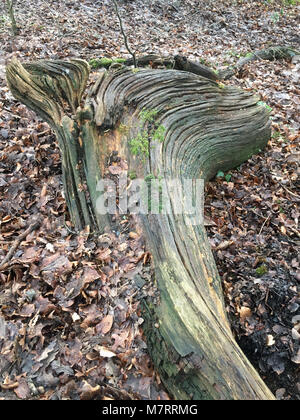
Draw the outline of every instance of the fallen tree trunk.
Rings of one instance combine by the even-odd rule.
[[[207,78],[213,80],[218,80],[218,74],[208,67],[202,64],[194,62],[189,60],[185,57],[178,55],[171,57],[162,57],[152,54],[150,54],[143,57],[137,58],[137,63],[139,67],[143,67],[151,65],[154,69],[159,66],[163,66],[169,69],[180,70],[190,72]],[[124,62],[128,66],[133,65],[133,59],[129,59]]]
[[[235,65],[224,70],[219,70],[219,79],[229,80],[233,76],[241,71],[245,65],[253,61],[260,60],[264,60],[273,61],[278,59],[282,59],[291,60],[293,56],[294,56],[300,53],[291,47],[285,46],[274,46],[265,49],[253,51],[248,53],[245,57],[241,57]]]
[[[14,96],[42,116],[55,130],[62,154],[65,195],[73,223],[78,231],[87,225],[101,232],[109,222],[109,216],[97,213],[98,192],[97,183],[103,176],[106,158],[113,150],[128,161],[129,171],[135,171],[139,179],[150,175],[157,178],[178,179],[183,185],[185,179],[210,179],[218,171],[235,167],[265,146],[270,135],[270,124],[267,109],[257,104],[259,98],[235,88],[220,86],[215,82],[191,73],[171,70],[132,69],[124,68],[117,71],[103,71],[92,88],[83,106],[79,106],[88,75],[88,65],[83,61],[45,61],[22,65],[14,59],[7,67],[7,80]],[[158,305],[145,304],[145,329],[152,358],[168,391],[175,399],[273,399],[273,396],[235,342],[226,316],[220,280],[203,224],[192,224],[188,214],[175,212],[176,193],[167,187],[166,192],[171,211],[167,213],[140,215],[140,221],[154,259],[155,276],[160,292],[160,301]]]
[[[192,61],[182,56],[169,56],[163,57],[153,54],[146,55],[137,58],[137,62],[138,66],[143,67],[151,65],[152,67],[163,66],[177,70],[181,70],[189,72],[214,80],[228,80],[236,74],[240,73],[244,66],[250,62],[257,60],[266,60],[271,61],[279,59],[291,60],[295,55],[299,55],[300,52],[289,46],[273,46],[268,48],[254,51],[247,54],[239,59],[235,65],[219,70],[213,70],[207,66],[204,65],[199,62]],[[128,59],[123,61],[128,66],[133,64],[133,59]]]

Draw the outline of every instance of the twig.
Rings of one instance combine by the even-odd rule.
[[[51,133],[51,130],[49,129],[47,129],[44,131],[36,133],[37,137],[41,137],[47,134]]]
[[[2,108],[2,109],[10,113],[10,115],[11,113],[13,117],[17,119],[21,119],[22,117],[13,113],[9,108],[3,107]]]
[[[281,187],[287,192],[291,195],[298,199],[298,200],[300,199],[299,195],[296,194],[291,191],[281,183],[280,182]]]
[[[6,269],[8,265],[8,261],[12,258],[16,250],[20,244],[23,239],[29,234],[40,226],[41,222],[40,220],[37,220],[22,233],[14,242],[11,247],[9,251],[3,260],[0,265],[0,271],[2,271]]]
[[[271,215],[269,214],[265,219],[261,227],[258,235],[260,235],[266,223],[269,219]]]
[[[18,33],[18,29],[15,18],[14,13],[13,4],[13,0],[6,0],[7,8],[10,17],[11,23],[11,27],[13,35],[16,36]]]
[[[125,45],[129,53],[132,57],[133,61],[133,64],[135,68],[137,67],[135,54],[131,49],[129,46],[128,42],[127,37],[124,30],[122,21],[121,17],[119,13],[118,6],[116,0],[113,0],[113,1],[115,8],[116,13],[119,21],[120,27],[121,32],[123,36]]]

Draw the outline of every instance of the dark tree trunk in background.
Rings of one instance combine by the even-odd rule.
[[[56,132],[62,155],[65,195],[73,223],[78,231],[88,225],[93,229],[102,231],[109,222],[107,217],[96,213],[96,202],[99,195],[96,189],[97,181],[103,177],[106,157],[115,149],[128,163],[129,169],[142,178],[149,174],[180,180],[196,178],[210,179],[220,170],[227,170],[237,166],[266,145],[270,135],[270,124],[267,111],[257,104],[259,98],[235,88],[220,86],[214,81],[191,73],[174,70],[129,69],[123,68],[116,71],[102,71],[83,105],[79,107],[81,96],[85,88],[89,71],[88,66],[83,60],[66,61],[45,61],[22,65],[15,60],[7,66],[7,80],[14,96],[46,120]],[[145,305],[144,326],[150,354],[167,389],[175,399],[273,399],[273,396],[235,342],[226,316],[220,280],[203,224],[192,225],[186,215],[171,214],[165,215],[144,215],[140,221],[154,259],[155,274],[160,294],[160,303],[156,305]],[[131,153],[130,139],[137,137],[138,132],[148,133],[149,153],[144,159]],[[153,126],[164,126],[164,138],[161,143],[153,138]],[[155,110],[155,119],[150,123],[141,117],[141,110]],[[175,201],[174,193],[170,189],[168,193],[171,204]]]

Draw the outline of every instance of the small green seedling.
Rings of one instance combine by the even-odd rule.
[[[148,156],[149,156],[149,147],[148,134],[146,130],[142,131],[144,132],[138,134],[137,137],[133,138],[129,141],[129,147],[132,154],[141,156],[144,158]]]
[[[140,111],[139,115],[139,119],[144,123],[150,123],[150,130],[142,130],[142,127],[140,127],[140,133],[136,137],[129,140],[129,147],[132,154],[142,157],[143,161],[149,156],[150,140],[157,141],[161,143],[164,141],[165,132],[166,130],[163,125],[156,126],[154,122],[155,118],[159,111],[156,109],[145,109],[145,108]]]
[[[161,144],[164,140],[166,128],[162,125],[159,125],[155,131],[154,132],[152,136],[153,140],[159,141]]]
[[[272,110],[272,108],[264,102],[262,101],[258,101],[257,104],[258,106],[262,106],[265,107],[270,113]]]
[[[137,175],[135,171],[129,171],[128,176],[131,180],[133,180],[137,178]]]
[[[268,268],[267,268],[266,264],[263,264],[259,266],[256,270],[256,274],[260,277],[267,273],[268,272]]]
[[[158,112],[158,110],[156,109],[146,110],[148,109],[142,109],[142,110],[139,114],[139,118],[144,122],[153,122]]]
[[[217,175],[215,176],[218,178],[223,178],[228,182],[230,181],[232,176],[231,174],[227,174],[225,175],[223,171],[218,171]]]

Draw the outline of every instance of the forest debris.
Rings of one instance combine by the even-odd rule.
[[[32,232],[40,227],[41,221],[42,220],[36,220],[15,240],[6,256],[2,261],[0,264],[0,271],[2,271],[8,268],[8,263],[13,256],[23,239]]]

